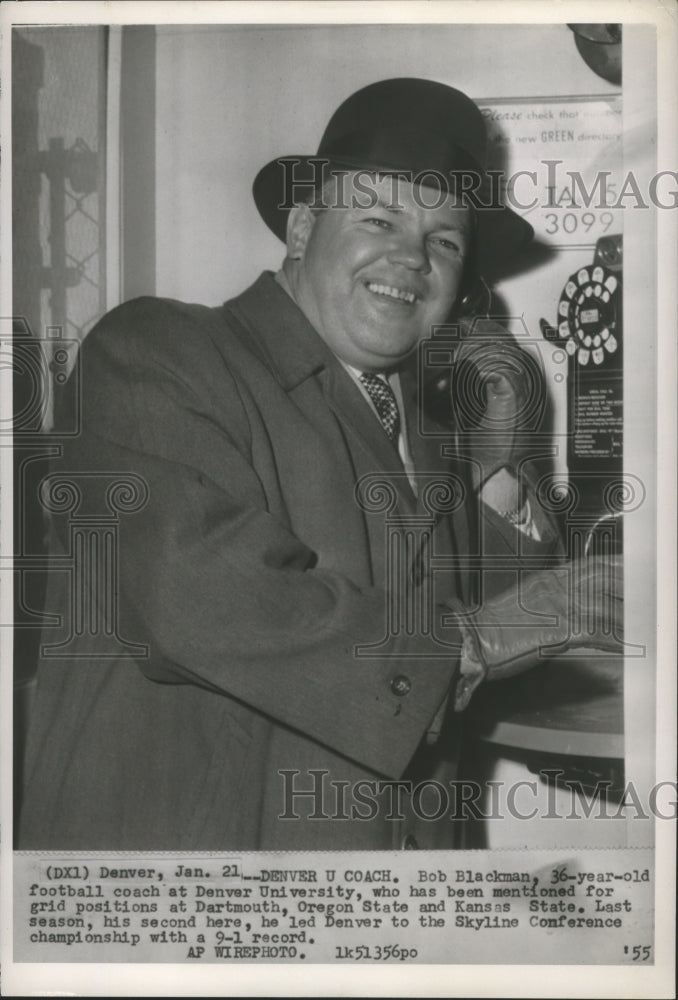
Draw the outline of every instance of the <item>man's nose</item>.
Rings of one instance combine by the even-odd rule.
[[[426,273],[430,270],[430,262],[425,239],[416,233],[408,234],[400,233],[389,254],[390,261],[408,268]]]

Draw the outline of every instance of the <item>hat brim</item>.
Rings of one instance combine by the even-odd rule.
[[[253,196],[259,213],[268,227],[282,242],[286,241],[287,219],[291,208],[320,187],[324,180],[339,170],[364,170],[384,174],[403,173],[399,167],[351,161],[347,159],[329,161],[318,156],[300,156],[280,157],[266,164],[258,173],[253,183]],[[480,273],[488,275],[497,275],[514,266],[517,256],[528,246],[535,233],[529,223],[507,206],[495,204],[489,176],[479,170],[479,182],[474,191],[477,226],[477,256]],[[435,172],[431,172],[421,181],[427,186],[435,186]]]

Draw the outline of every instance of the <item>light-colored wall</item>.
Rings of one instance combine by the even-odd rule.
[[[367,83],[394,76],[421,76],[457,86],[479,102],[493,98],[572,98],[583,108],[580,98],[599,94],[603,111],[621,90],[597,76],[581,59],[568,26],[555,25],[169,26],[157,27],[156,208],[156,287],[148,292],[215,305],[240,292],[265,268],[278,268],[284,249],[259,218],[250,192],[257,171],[274,156],[315,152],[329,116],[348,95]],[[539,319],[555,324],[559,296],[570,274],[591,261],[598,231],[576,236],[546,264],[498,283],[497,289],[509,315],[523,319],[528,342],[536,344],[544,362],[557,442],[556,469],[565,472],[566,393],[564,354],[540,341]],[[624,169],[651,174],[655,148],[653,116],[655,107],[653,29],[624,25]],[[627,295],[627,318],[634,312],[646,327],[652,312],[651,292],[655,265],[651,213],[622,212],[611,231],[627,229],[625,259],[639,294]],[[555,147],[566,169],[578,167],[583,144],[564,141]],[[612,162],[622,170],[621,145],[599,143],[603,167]],[[553,142],[545,148],[538,130],[533,165],[554,152]],[[637,348],[626,340],[627,368]],[[525,168],[525,146],[514,145]],[[597,121],[595,131],[606,130],[604,118]]]
[[[284,249],[260,220],[251,196],[251,184],[258,170],[276,155],[315,152],[330,114],[351,93],[370,82],[396,76],[418,76],[438,80],[463,90],[475,99],[549,96],[614,95],[619,89],[598,77],[587,67],[576,50],[572,33],[565,24],[534,26],[491,25],[242,26],[164,26],[157,28],[157,294],[216,305],[245,288],[263,268],[278,268]],[[529,342],[539,341],[539,318],[555,322],[559,294],[571,271],[592,260],[592,246],[575,257],[561,254],[539,271],[516,276],[497,287],[511,316],[524,318]],[[544,358],[556,430],[564,432],[566,425],[564,385],[552,350],[540,350]],[[565,469],[564,449],[559,449],[555,467]],[[563,158],[566,165],[577,150],[564,147]]]
[[[250,194],[252,181],[260,167],[277,155],[314,152],[330,114],[350,93],[375,80],[396,76],[421,76],[454,85],[474,98],[595,93],[613,93],[616,89],[592,73],[581,60],[568,26],[494,26],[490,25],[258,27],[252,26],[159,26],[157,36],[157,294],[216,304],[242,289],[265,267],[278,267],[283,249],[260,220]],[[545,303],[550,318],[556,303]]]

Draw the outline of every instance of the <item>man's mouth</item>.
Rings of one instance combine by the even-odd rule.
[[[373,282],[367,282],[366,286],[373,294],[382,296],[405,303],[412,306],[417,300],[416,294],[409,290],[385,284]]]

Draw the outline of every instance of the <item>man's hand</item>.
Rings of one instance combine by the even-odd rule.
[[[519,584],[485,602],[478,611],[460,614],[460,624],[465,637],[460,676],[455,695],[455,710],[460,711],[466,707],[474,690],[481,681],[503,679],[523,672],[567,649],[577,647],[590,647],[621,654],[623,647],[623,585],[621,560],[595,557],[572,562],[526,575]]]
[[[504,328],[489,320],[476,320],[467,337],[461,344],[455,360],[455,374],[451,384],[452,403],[463,431],[470,421],[474,425],[467,435],[471,456],[474,460],[473,485],[477,490],[501,469],[514,470],[518,459],[516,438],[536,397],[543,390],[534,358],[520,349]]]

